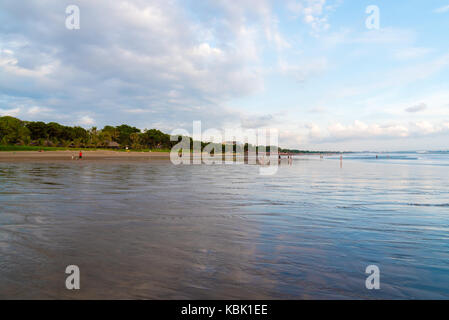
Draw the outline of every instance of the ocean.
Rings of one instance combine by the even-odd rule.
[[[283,160],[275,175],[261,176],[257,165],[177,165],[160,161],[73,161],[0,163],[0,299],[334,299],[449,299],[449,152],[404,152],[399,153],[350,153],[340,162],[339,156],[295,156],[292,165]],[[80,290],[68,290],[65,286],[67,265],[77,265],[80,271]],[[380,289],[366,288],[366,268],[371,265],[378,266]]]

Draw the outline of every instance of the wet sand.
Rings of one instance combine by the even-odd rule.
[[[376,160],[374,155],[354,155],[339,169],[339,156],[322,162],[317,156],[295,160],[292,165],[281,165],[275,175],[261,176],[257,166],[229,165],[173,165],[167,160],[56,161],[0,162],[0,299],[449,299],[448,248],[449,213],[449,155],[398,155]],[[80,267],[81,290],[66,290],[66,270],[70,264]],[[380,290],[367,290],[365,268],[373,264],[380,268]]]
[[[67,151],[45,151],[41,152],[37,151],[16,151],[18,152],[10,151],[0,152],[0,162],[13,162],[58,161],[78,161],[79,151],[65,150]],[[167,152],[125,152],[101,150],[94,151],[82,151],[83,156],[81,161],[110,160],[169,160],[171,155]]]
[[[72,162],[93,161],[123,162],[130,161],[160,161],[165,162],[170,161],[170,152],[147,152],[129,151],[131,152],[102,150],[82,151],[82,159],[78,159],[79,151],[73,150],[63,150],[61,151],[4,151],[0,152],[0,163],[16,162],[20,163],[25,162],[64,162],[68,161]],[[201,154],[195,153],[190,155],[190,160],[201,158]],[[248,155],[243,156],[239,156],[240,161],[247,163],[248,161]],[[226,161],[225,154],[217,154],[216,157],[222,156],[222,160]],[[236,162],[236,156],[231,154],[231,159],[233,158]]]

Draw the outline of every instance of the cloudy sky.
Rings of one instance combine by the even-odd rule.
[[[0,0],[0,115],[11,115],[26,120],[56,121],[68,125],[96,126],[129,124],[142,128],[157,128],[167,132],[179,128],[192,131],[192,120],[201,120],[203,129],[233,127],[252,128],[271,127],[279,129],[281,146],[308,149],[359,150],[402,150],[449,149],[449,1],[387,0],[362,1],[358,0],[182,0],[88,0],[84,1],[38,0]],[[80,8],[80,30],[66,29],[66,6],[74,4]],[[368,5],[377,5],[379,9],[379,28],[367,28],[366,21],[372,13],[365,13]]]

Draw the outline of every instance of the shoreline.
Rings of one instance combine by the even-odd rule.
[[[0,162],[19,162],[42,161],[87,161],[110,160],[165,160],[170,161],[170,152],[138,152],[134,151],[130,152],[110,151],[103,150],[87,151],[82,151],[83,155],[83,159],[77,160],[79,151],[65,150],[59,151],[8,151],[0,152]]]
[[[83,156],[81,160],[78,159],[79,150],[56,150],[54,151],[0,151],[0,163],[7,162],[28,162],[71,161],[107,161],[170,161],[170,152],[160,152],[154,151],[150,152],[146,151],[132,151],[128,152],[108,150],[82,150]],[[308,154],[303,153],[299,154],[292,154],[292,156],[319,156],[322,154],[316,153],[310,153]]]

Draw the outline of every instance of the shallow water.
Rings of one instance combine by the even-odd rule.
[[[256,165],[179,166],[158,162],[110,162],[0,163],[0,298],[111,298],[186,299],[275,298],[362,299],[449,298],[449,154],[399,154],[381,155],[377,160],[373,154],[346,154],[341,167],[339,159],[329,158],[322,160],[315,156],[296,158],[291,166],[284,162],[274,176],[260,176]],[[73,263],[81,269],[81,291],[65,290],[65,267]],[[365,268],[373,263],[381,269],[380,290],[367,290]]]

